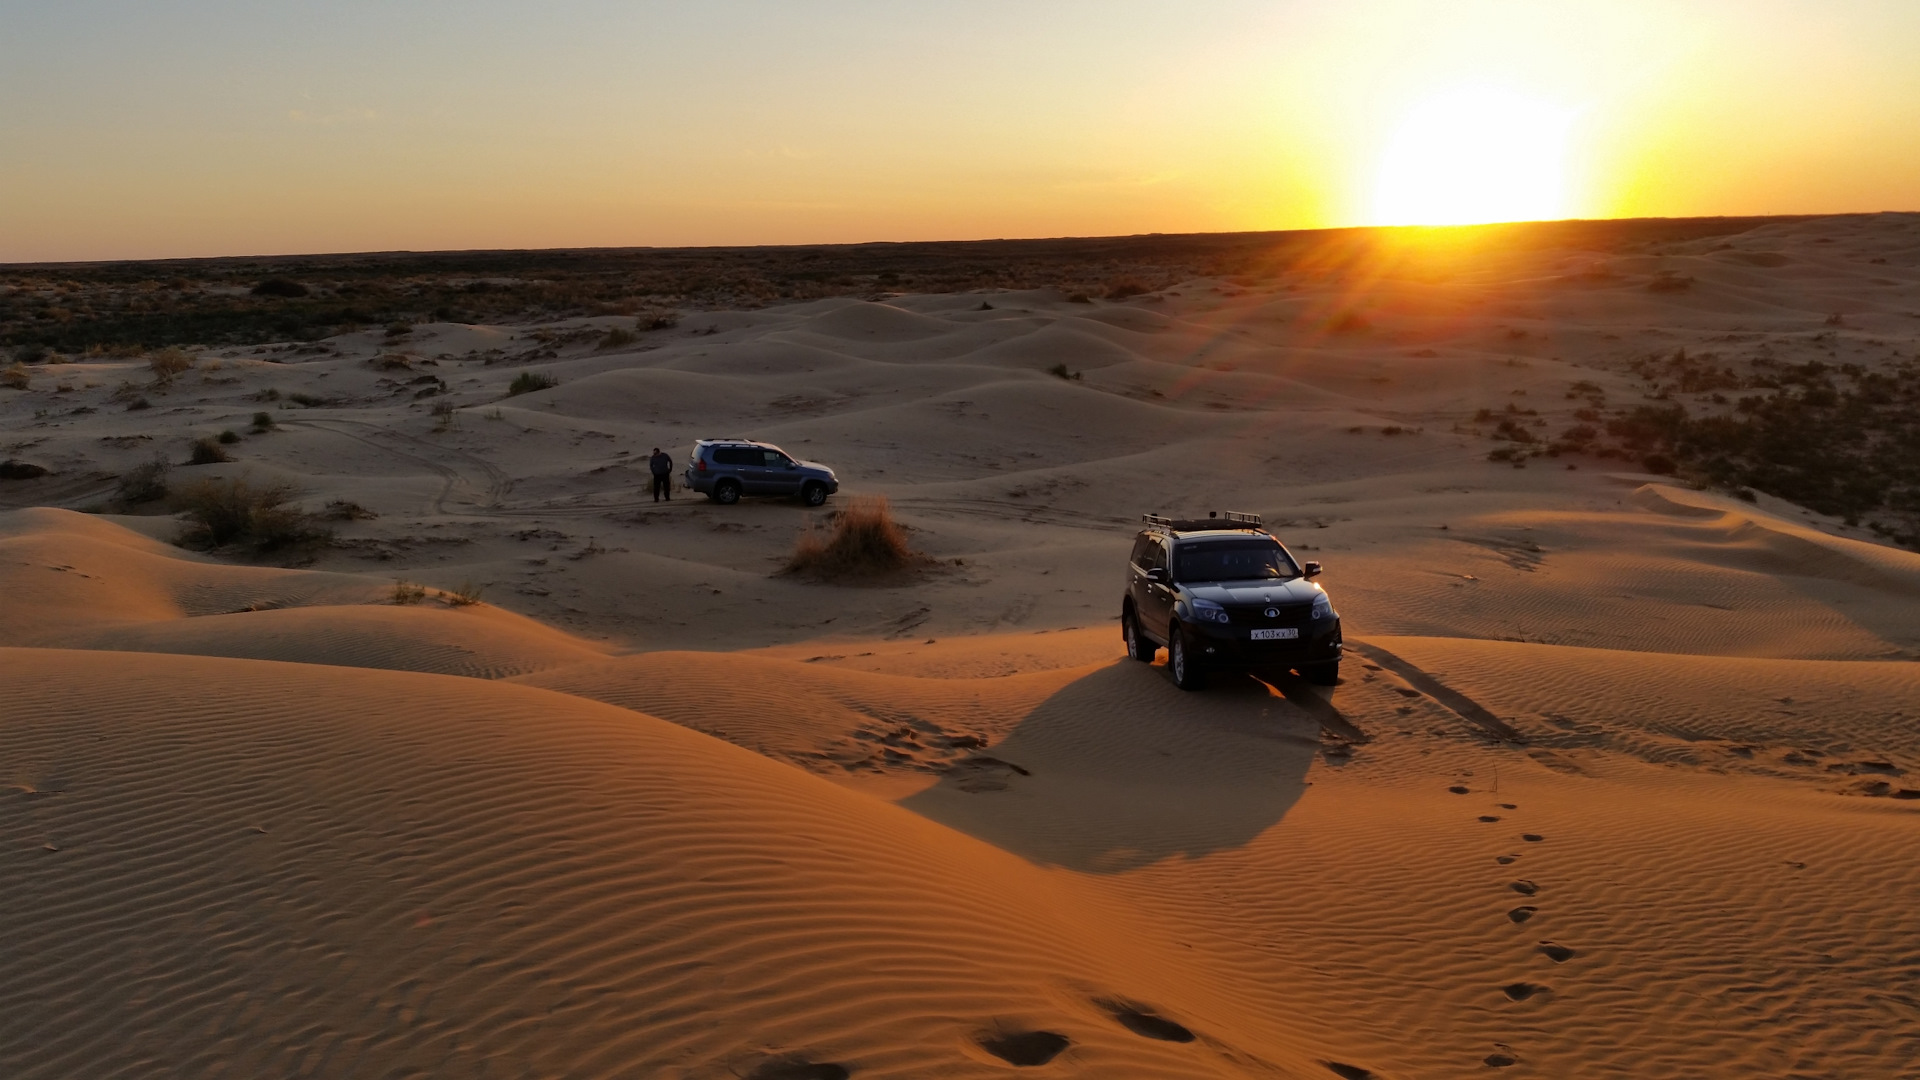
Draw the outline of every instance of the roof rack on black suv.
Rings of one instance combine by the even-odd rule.
[[[1311,580],[1322,572],[1318,562],[1299,563],[1256,514],[1212,512],[1207,518],[1183,519],[1154,514],[1143,515],[1144,528],[1136,535],[1122,611],[1122,628],[1130,657],[1151,663],[1163,643],[1169,650],[1169,668],[1180,689],[1199,690],[1209,669],[1295,670],[1314,684],[1337,685],[1342,647],[1340,620],[1323,588]]]

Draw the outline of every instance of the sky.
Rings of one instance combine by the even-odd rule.
[[[1920,3],[1913,0],[1440,0],[896,1],[372,0],[0,0],[0,262],[413,249],[808,243],[1251,230],[1578,217],[1729,215],[1920,210]]]

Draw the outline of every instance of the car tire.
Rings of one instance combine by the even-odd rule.
[[[1192,655],[1182,628],[1176,623],[1171,626],[1169,632],[1169,670],[1177,687],[1184,691],[1197,691],[1204,688],[1205,676],[1197,657]]]
[[[826,484],[815,481],[804,484],[800,493],[803,503],[809,507],[817,507],[823,505],[829,497]]]
[[[1324,686],[1333,686],[1338,685],[1340,664],[1338,660],[1328,663],[1301,666],[1298,670],[1301,676],[1313,685]]]
[[[714,487],[711,497],[715,502],[724,505],[731,505],[737,503],[741,495],[740,486],[735,480],[720,480]]]
[[[1151,663],[1156,659],[1158,647],[1142,634],[1134,611],[1130,607],[1122,611],[1122,628],[1128,654],[1132,659],[1145,663]]]

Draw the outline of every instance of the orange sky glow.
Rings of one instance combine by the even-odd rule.
[[[797,243],[1244,230],[1587,217],[1920,210],[1920,5],[1873,0],[1511,3],[981,3],[963,9],[899,3],[508,3],[140,4],[0,6],[0,262],[445,248]]]

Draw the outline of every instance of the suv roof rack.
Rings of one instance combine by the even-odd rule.
[[[1177,519],[1155,514],[1142,514],[1142,520],[1147,526],[1172,531],[1227,530],[1251,530],[1264,531],[1263,519],[1260,515],[1235,512],[1210,512],[1206,519]]]

